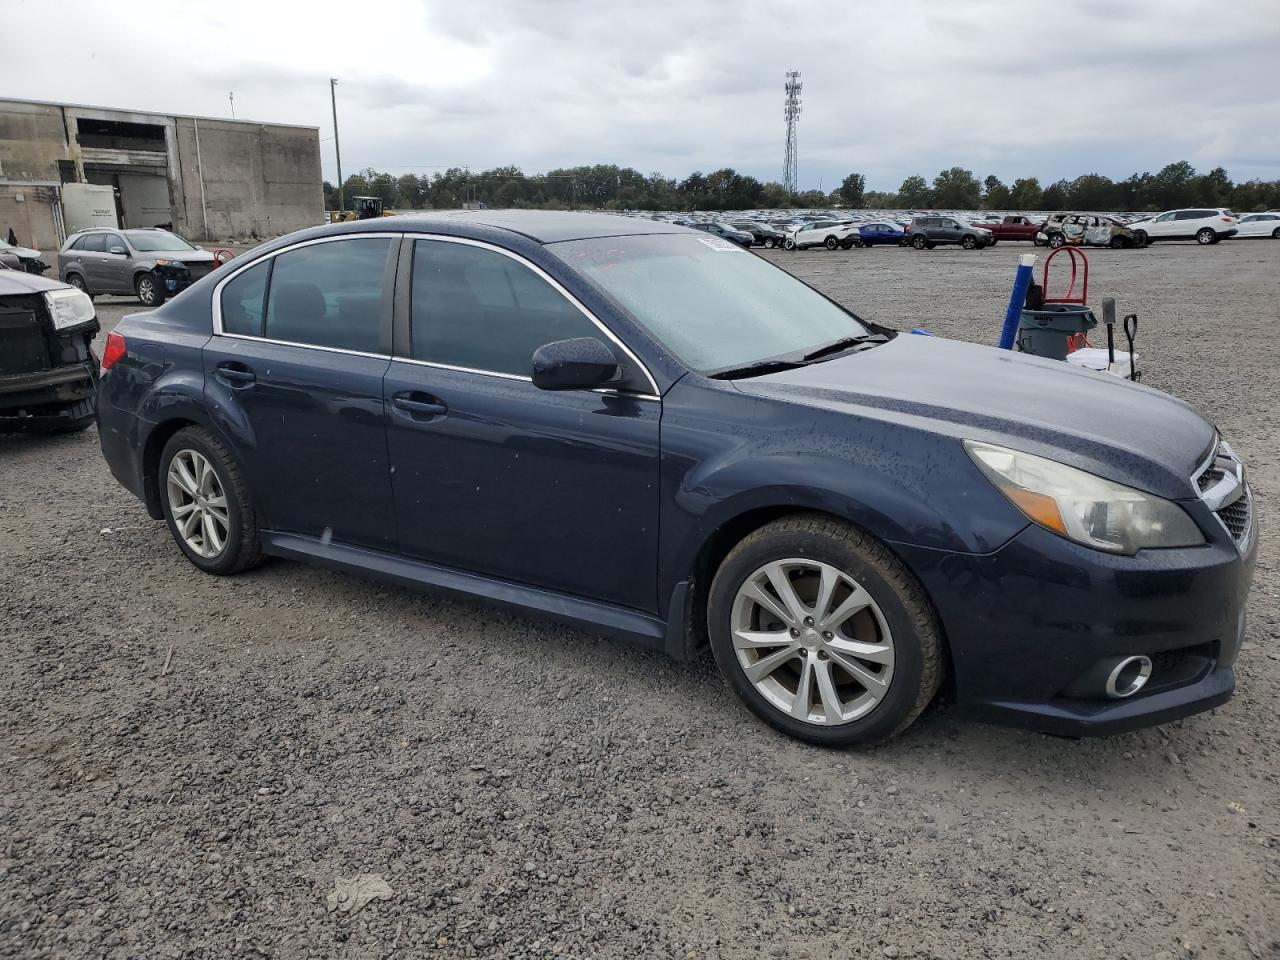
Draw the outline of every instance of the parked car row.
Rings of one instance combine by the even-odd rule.
[[[88,229],[77,232],[67,238],[59,253],[59,273],[63,281],[93,296],[104,294],[135,295],[144,306],[156,306],[211,272],[219,265],[213,254],[198,247],[169,231],[157,228]]]

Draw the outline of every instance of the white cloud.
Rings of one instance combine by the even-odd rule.
[[[227,91],[235,90],[237,116],[320,126],[327,176],[334,174],[327,77],[337,75],[344,167],[427,172],[434,166],[518,164],[530,172],[575,163],[614,162],[675,175],[729,165],[766,179],[779,179],[782,154],[782,73],[792,66],[803,71],[805,108],[800,124],[801,185],[831,187],[851,169],[865,172],[873,188],[895,188],[904,176],[958,164],[1007,179],[1035,174],[1045,182],[1094,170],[1117,178],[1185,158],[1203,170],[1221,164],[1236,178],[1280,178],[1280,104],[1273,70],[1280,47],[1280,9],[1273,0],[1159,0],[1048,2],[981,0],[945,4],[916,0],[801,5],[767,0],[600,3],[595,0],[470,0],[466,2],[277,4],[228,0],[217,5],[173,4],[160,16],[154,3],[9,0],[0,45],[0,88],[5,95],[185,113],[227,115]]]

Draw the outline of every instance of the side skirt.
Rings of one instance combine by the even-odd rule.
[[[625,608],[439,566],[383,552],[333,543],[325,544],[320,539],[303,535],[261,531],[261,541],[264,552],[273,556],[297,560],[410,586],[439,589],[489,601],[507,607],[545,617],[593,632],[617,637],[666,653],[670,646],[667,623],[655,617]]]

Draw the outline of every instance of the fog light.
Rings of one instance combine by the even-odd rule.
[[[1144,687],[1151,675],[1152,665],[1150,658],[1144,655],[1124,657],[1117,662],[1108,675],[1105,686],[1107,696],[1114,699],[1122,699],[1134,695]]]

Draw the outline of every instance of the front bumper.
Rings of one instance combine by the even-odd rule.
[[[900,545],[896,547],[934,600],[949,640],[959,704],[987,720],[1067,736],[1105,735],[1170,721],[1216,707],[1230,698],[1234,689],[1234,665],[1244,631],[1244,611],[1256,554],[1256,531],[1245,538],[1243,551],[1226,532],[1201,523],[1210,543],[1194,548],[1143,551],[1133,557],[1116,556],[1080,546],[1032,525],[995,553],[978,556]],[[1089,697],[1066,692],[1104,658],[1147,654],[1156,664],[1146,688],[1128,699],[1108,699],[1101,690]]]
[[[29,373],[0,376],[0,432],[19,432],[61,428],[93,418],[96,392],[96,361],[91,359],[85,362]]]

